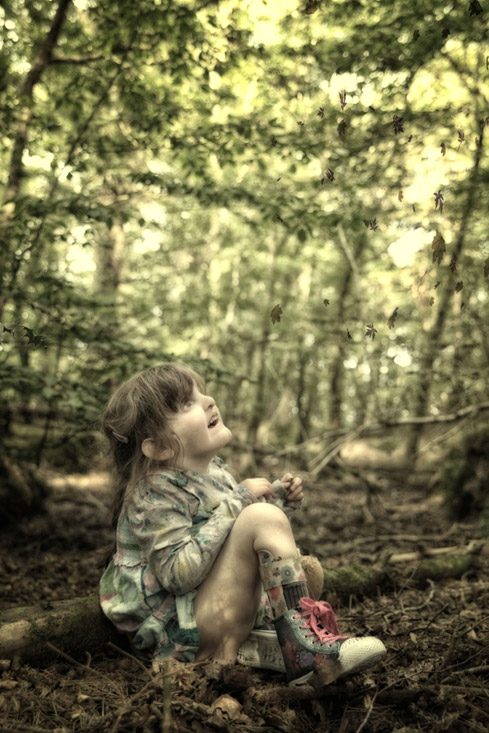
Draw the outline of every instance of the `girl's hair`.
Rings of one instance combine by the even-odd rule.
[[[130,492],[137,482],[141,478],[157,465],[164,465],[168,462],[148,458],[144,454],[141,447],[144,440],[149,437],[153,440],[158,451],[170,448],[176,458],[182,447],[178,439],[172,432],[168,418],[179,410],[180,406],[192,395],[194,383],[201,392],[205,392],[204,382],[190,367],[176,363],[168,363],[146,369],[137,374],[120,386],[110,399],[102,419],[102,429],[109,441],[117,480],[113,508],[113,524],[115,528],[126,492]]]

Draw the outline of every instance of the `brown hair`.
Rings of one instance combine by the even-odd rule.
[[[102,429],[108,439],[117,479],[113,507],[113,525],[115,529],[126,492],[130,492],[139,479],[157,466],[167,465],[167,462],[151,459],[145,456],[141,447],[143,442],[147,437],[153,439],[158,451],[170,448],[176,458],[181,450],[181,444],[171,430],[168,418],[178,411],[183,402],[189,398],[195,383],[201,392],[205,392],[204,382],[192,369],[182,364],[168,363],[146,369],[137,374],[121,385],[111,397],[102,418]]]

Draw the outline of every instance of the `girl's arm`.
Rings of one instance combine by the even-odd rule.
[[[254,494],[245,487],[239,487],[231,494],[224,494],[219,505],[204,510],[201,503],[193,493],[178,485],[175,481],[164,476],[158,476],[146,481],[136,490],[134,498],[127,510],[129,523],[145,555],[153,573],[165,589],[176,595],[182,595],[198,587],[204,580],[211,568],[238,515],[244,507],[256,502]]]

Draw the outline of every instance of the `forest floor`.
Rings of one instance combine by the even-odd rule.
[[[363,673],[315,692],[309,685],[296,694],[287,688],[281,674],[215,664],[181,665],[173,662],[146,668],[141,662],[109,646],[79,659],[52,658],[41,665],[29,665],[17,659],[0,661],[0,732],[9,733],[91,731],[95,732],[140,731],[144,733],[179,731],[271,731],[357,733],[361,731],[455,733],[489,731],[489,568],[483,554],[473,555],[469,567],[444,573],[452,577],[420,579],[417,569],[432,548],[465,547],[480,535],[476,522],[452,523],[439,495],[430,491],[423,477],[370,469],[361,476],[330,474],[308,485],[307,502],[294,521],[295,534],[303,553],[315,554],[326,567],[383,565],[383,579],[373,590],[345,598],[329,596],[342,630],[357,635],[368,633],[382,638],[389,652],[382,663]],[[86,476],[52,476],[53,490],[44,515],[22,521],[15,527],[3,531],[0,540],[0,612],[6,608],[84,596],[96,593],[101,548],[110,543],[108,481],[103,472]]]

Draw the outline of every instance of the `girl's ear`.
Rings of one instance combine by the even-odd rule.
[[[142,443],[141,448],[144,455],[148,458],[156,460],[164,461],[169,459],[173,457],[174,451],[169,448],[158,450],[154,440],[147,437]]]

